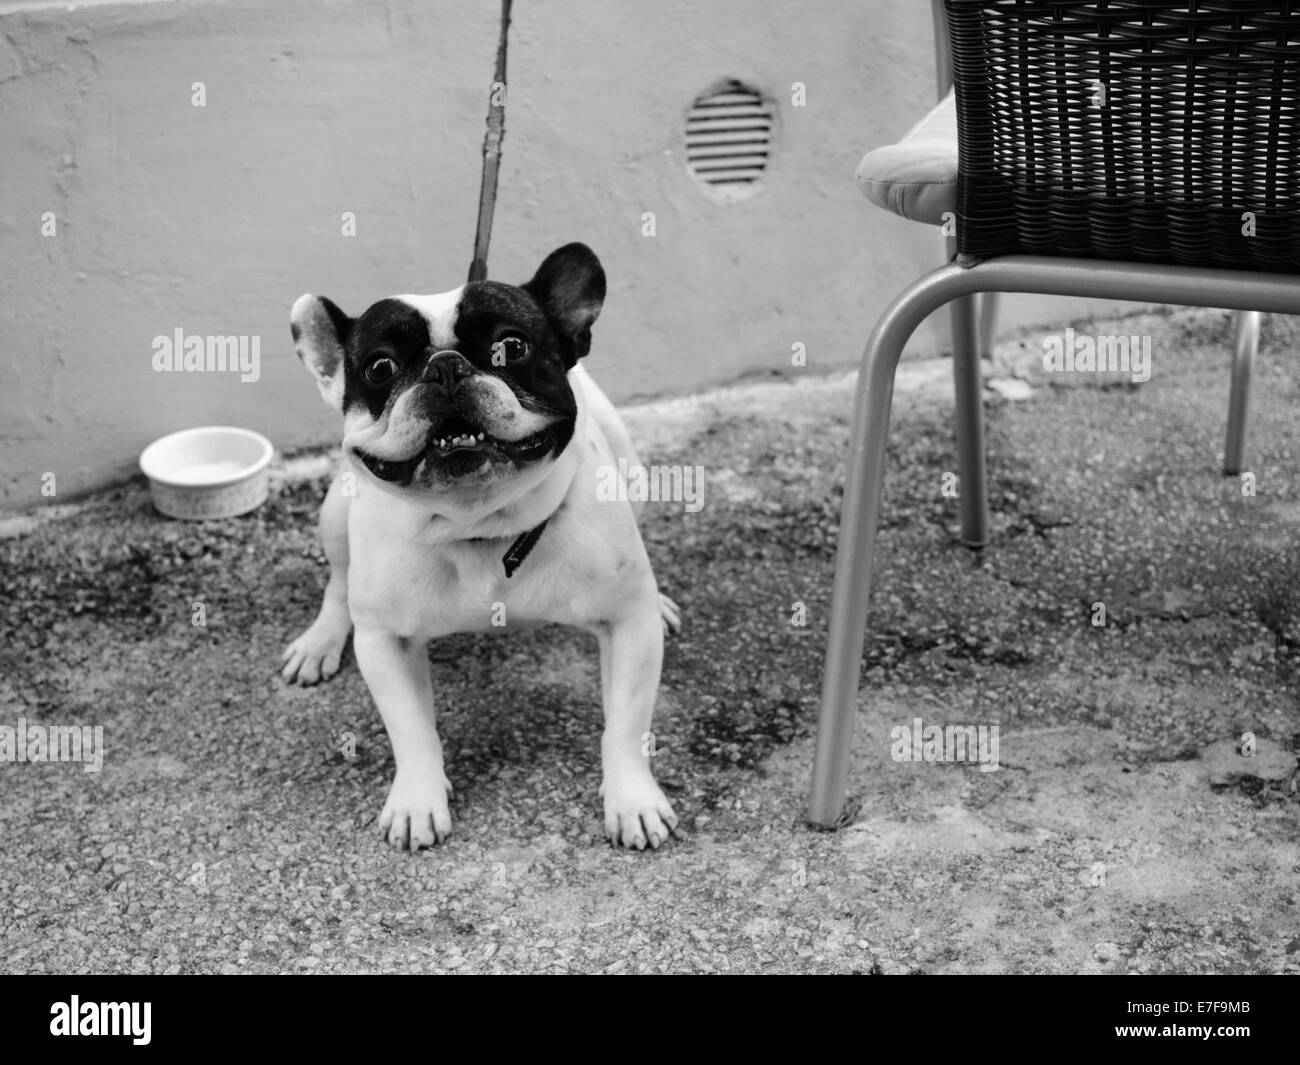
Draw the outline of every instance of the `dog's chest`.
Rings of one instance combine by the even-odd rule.
[[[553,519],[509,577],[502,557],[515,545],[509,540],[424,545],[417,543],[387,544],[382,554],[354,559],[349,572],[349,599],[355,624],[371,624],[404,636],[426,639],[464,631],[502,631],[549,622],[586,625],[608,616],[610,599],[617,599],[621,572],[602,548],[584,536],[582,545],[575,544],[575,529]]]
[[[505,556],[510,550],[521,551],[517,541],[460,542],[438,546],[427,559],[428,576],[421,618],[430,629],[441,631],[476,631],[538,623],[549,619],[556,612],[555,593],[567,575],[554,570],[566,564],[540,543],[546,532],[507,577]]]

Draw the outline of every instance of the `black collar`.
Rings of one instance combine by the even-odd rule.
[[[512,543],[502,558],[506,578],[509,579],[530,553],[540,538],[549,521],[549,517],[535,527],[519,535]],[[470,538],[470,542],[480,542],[492,538],[482,537]]]

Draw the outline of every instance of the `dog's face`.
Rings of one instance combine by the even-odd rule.
[[[578,409],[566,373],[590,350],[590,329],[603,304],[606,277],[591,249],[575,242],[551,253],[528,283],[518,287],[491,281],[473,282],[451,292],[429,296],[398,296],[381,300],[353,319],[324,297],[303,295],[292,306],[291,323],[297,353],[315,377],[325,401],[344,414],[343,450],[388,490],[406,493],[489,493],[552,461],[565,450],[573,434]]]

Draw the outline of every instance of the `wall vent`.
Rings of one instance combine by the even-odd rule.
[[[729,78],[696,98],[687,115],[685,133],[687,167],[693,176],[721,200],[733,202],[751,197],[759,192],[769,160],[774,120],[774,106],[761,93]]]

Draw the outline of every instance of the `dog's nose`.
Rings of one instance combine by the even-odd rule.
[[[453,350],[437,351],[431,356],[422,371],[420,377],[421,382],[436,384],[444,391],[449,393],[454,391],[462,379],[473,374],[473,367],[463,355]]]

